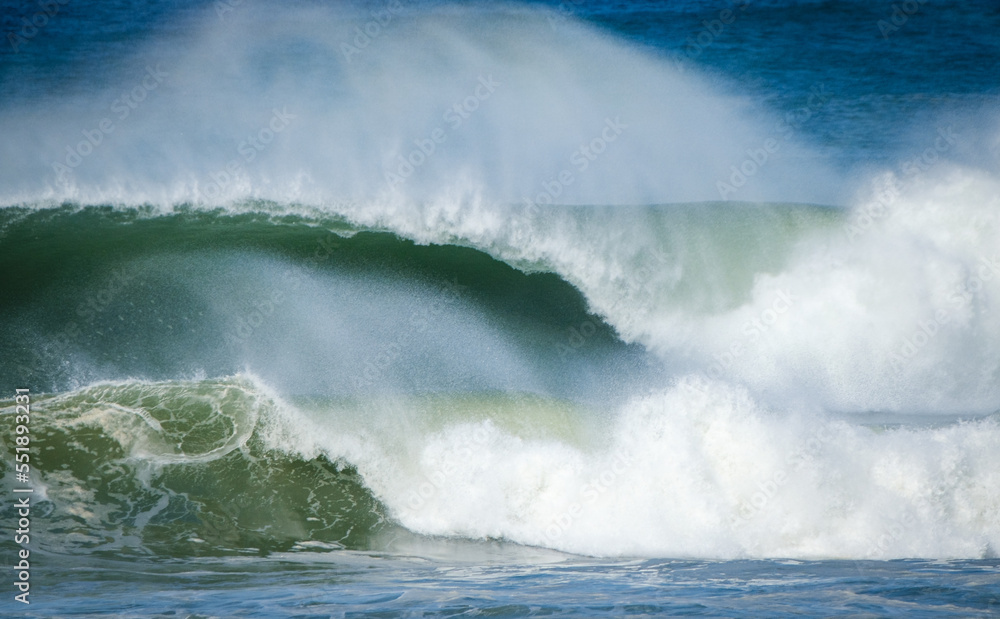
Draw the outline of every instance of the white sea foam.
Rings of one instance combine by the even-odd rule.
[[[470,406],[468,417],[433,430],[406,423],[381,431],[350,429],[339,415],[312,416],[285,407],[272,431],[273,445],[309,457],[322,454],[352,461],[373,492],[402,524],[419,533],[476,538],[497,538],[595,556],[764,557],[882,559],[906,557],[993,557],[1000,541],[998,426],[996,418],[936,427],[872,428],[821,415],[768,410],[754,401],[744,389],[687,376],[672,388],[628,402],[604,428],[605,441],[589,445],[532,432],[530,417],[519,432],[503,427]]]
[[[567,24],[553,31],[543,17],[525,10],[489,22],[464,14],[402,15],[357,55],[346,58],[343,48],[364,16],[284,9],[289,20],[263,22],[253,6],[188,36],[168,54],[159,46],[137,59],[135,79],[160,62],[168,76],[127,118],[116,118],[109,102],[134,83],[119,75],[112,90],[80,93],[48,110],[7,108],[0,122],[5,137],[0,201],[6,204],[70,200],[91,204],[258,208],[245,200],[273,200],[281,211],[341,215],[360,226],[390,230],[419,242],[470,245],[521,268],[553,271],[574,285],[625,341],[641,343],[665,363],[663,384],[618,406],[578,421],[606,437],[598,443],[511,429],[482,414],[432,427],[398,422],[407,402],[362,416],[307,413],[285,403],[268,426],[274,446],[310,457],[322,453],[355,465],[369,487],[403,525],[425,534],[490,537],[596,555],[885,558],[994,556],[1000,540],[1000,432],[995,418],[933,427],[917,422],[876,430],[840,412],[965,415],[994,412],[1000,404],[1000,184],[995,175],[942,162],[920,173],[878,177],[875,190],[845,196],[839,176],[711,84],[584,26]],[[766,140],[783,139],[778,150],[732,197],[747,201],[840,203],[841,209],[735,204],[619,209],[620,205],[718,200],[718,183]],[[462,302],[444,313],[472,333],[502,338]],[[78,146],[106,115],[117,127],[88,149]],[[66,161],[68,147],[81,161],[61,183],[52,164]],[[331,279],[317,276],[307,283],[317,299]],[[547,200],[565,205],[613,204],[613,208],[549,207]],[[504,364],[515,367],[519,349],[503,349]],[[592,144],[603,151],[591,159],[577,149]],[[240,148],[252,135],[268,144]]]

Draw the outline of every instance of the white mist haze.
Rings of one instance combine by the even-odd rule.
[[[839,179],[810,155],[776,113],[768,122],[750,121],[750,111],[704,79],[582,24],[564,20],[553,26],[544,12],[514,6],[486,12],[447,7],[429,14],[399,10],[388,17],[341,7],[312,9],[248,3],[217,16],[210,10],[168,40],[150,43],[134,57],[92,81],[115,86],[76,93],[63,102],[18,106],[3,113],[5,165],[0,175],[4,203],[45,199],[100,203],[173,205],[184,201],[216,206],[247,197],[318,204],[383,201],[410,204],[430,201],[553,202],[559,204],[640,204],[727,199],[835,203],[840,193]]]

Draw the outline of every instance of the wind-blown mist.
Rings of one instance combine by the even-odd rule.
[[[754,172],[737,193],[740,200],[777,200],[831,203],[837,195],[836,179],[790,138],[794,128],[776,116],[755,123],[737,99],[721,95],[705,80],[583,26],[566,22],[553,28],[544,13],[522,10],[479,12],[442,9],[435,14],[395,14],[383,27],[368,13],[357,14],[345,8],[324,10],[246,5],[217,18],[213,14],[162,44],[152,45],[113,75],[98,75],[69,100],[6,110],[2,124],[7,139],[2,183],[5,202],[46,198],[93,202],[222,204],[249,197],[316,203],[381,200],[410,203],[440,200],[462,204],[477,200],[512,203],[537,199],[564,204],[640,204],[719,199],[719,182],[730,184],[736,167]],[[807,100],[821,106],[823,94]]]
[[[246,3],[220,16],[209,10],[128,58],[42,102],[12,101],[0,108],[2,260],[22,294],[3,300],[2,345],[27,357],[2,362],[3,374],[57,392],[39,400],[62,472],[47,479],[53,531],[76,527],[62,550],[138,548],[166,552],[232,551],[247,547],[288,549],[303,541],[366,549],[398,525],[419,534],[502,539],[585,554],[726,557],[990,557],[999,544],[996,412],[1000,401],[1000,181],[993,168],[949,162],[958,140],[947,126],[932,130],[924,159],[889,170],[847,174],[813,150],[800,127],[836,95],[817,83],[791,115],[734,96],[735,86],[583,24],[524,7],[403,9],[380,16],[347,8],[310,9]],[[91,520],[78,523],[78,489],[94,482],[107,499]],[[292,495],[283,479],[321,477],[323,493]],[[127,459],[126,490],[113,492],[103,476]],[[236,501],[245,486],[255,488],[251,506]]]

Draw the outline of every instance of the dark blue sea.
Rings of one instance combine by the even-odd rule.
[[[0,614],[13,617],[432,617],[437,616],[1000,617],[1000,6],[996,2],[763,0],[647,2],[580,0],[533,2],[162,0],[142,1],[0,0],[0,472],[3,477]]]

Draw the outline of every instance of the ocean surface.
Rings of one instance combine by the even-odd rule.
[[[433,616],[1000,617],[1000,5],[985,1],[528,2],[163,0],[0,2],[0,376],[2,615],[33,617],[429,617]]]

